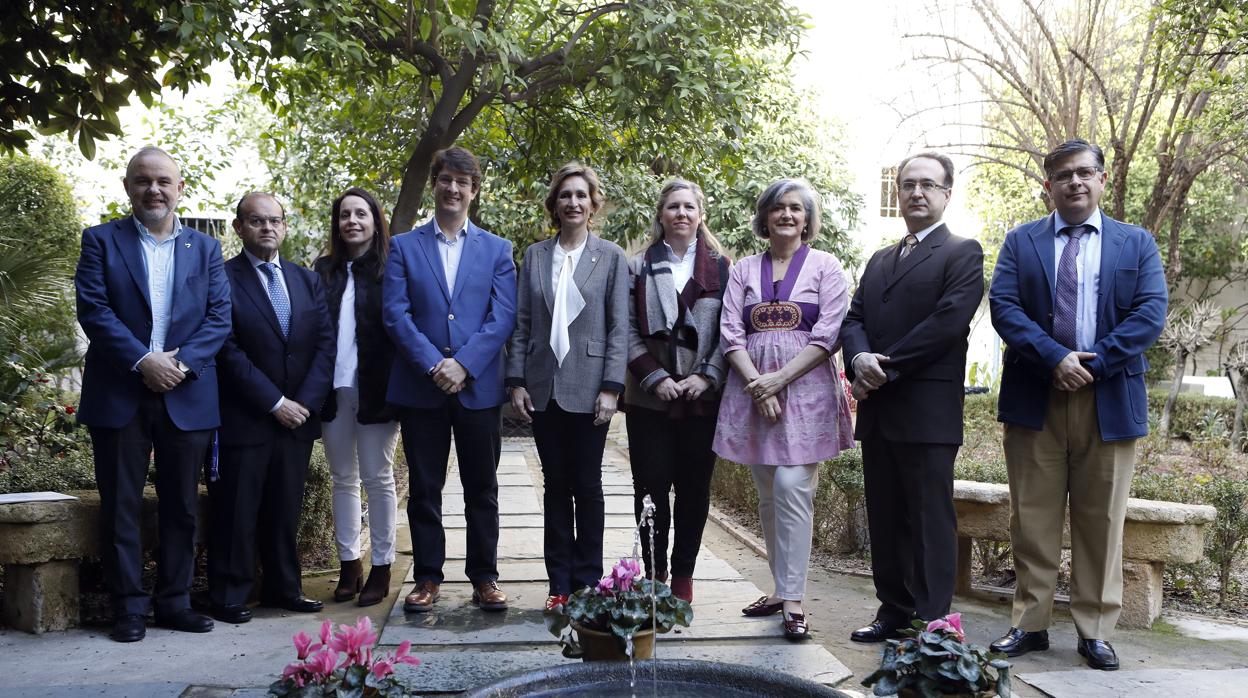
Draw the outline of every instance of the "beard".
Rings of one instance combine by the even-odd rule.
[[[166,204],[161,204],[156,208],[149,208],[135,207],[133,212],[135,217],[146,227],[151,228],[156,226],[167,219],[172,215],[173,209]]]

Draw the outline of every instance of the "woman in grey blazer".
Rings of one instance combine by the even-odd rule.
[[[628,268],[623,249],[592,234],[589,226],[605,200],[595,171],[573,161],[554,173],[545,205],[558,236],[529,246],[518,278],[517,327],[509,343],[506,375],[512,406],[523,421],[531,421],[544,479],[544,553],[549,582],[548,610],[565,603],[571,591],[595,584],[602,575],[604,507],[601,479],[601,463],[608,427],[624,385],[628,340]]]

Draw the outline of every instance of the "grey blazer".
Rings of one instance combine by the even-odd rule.
[[[552,397],[566,412],[593,413],[597,396],[600,390],[623,391],[626,369],[629,319],[628,300],[630,278],[625,253],[619,246],[590,233],[573,275],[574,282],[585,300],[585,307],[569,326],[570,350],[560,367],[557,363],[549,341],[555,292],[552,281],[552,256],[557,237],[533,244],[526,251],[518,279],[517,325],[508,345],[505,382],[508,387],[526,387],[537,411],[544,411]]]

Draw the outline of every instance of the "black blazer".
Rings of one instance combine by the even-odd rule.
[[[965,365],[970,323],[984,295],[982,247],[976,240],[954,236],[943,224],[926,236],[904,260],[899,260],[901,241],[876,252],[867,263],[841,328],[844,363],[847,377],[854,379],[853,357],[862,351],[888,355],[892,361],[882,364],[890,380],[859,403],[855,437],[860,440],[874,436],[897,442],[948,444],[962,444]]]
[[[386,401],[390,373],[395,353],[394,345],[385,329],[382,318],[382,283],[379,275],[380,261],[372,249],[352,264],[351,270],[355,283],[355,309],[358,368],[359,407],[356,421],[362,424],[386,423],[397,418],[397,409]],[[329,313],[333,333],[336,340],[342,299],[347,284],[346,265],[334,265],[328,257],[321,257],[313,265],[313,270],[319,274],[325,286]],[[333,420],[337,412],[336,391],[331,390],[320,412],[323,421]]]
[[[319,411],[332,384],[336,345],[320,277],[309,270],[284,259],[281,264],[291,306],[290,337],[284,338],[267,292],[244,252],[224,263],[231,288],[233,329],[216,359],[220,376],[221,426],[218,439],[222,445],[241,445],[263,443],[272,439],[275,430],[285,430],[269,411],[283,395],[307,407],[313,414],[294,432],[298,438],[312,440],[320,436]]]

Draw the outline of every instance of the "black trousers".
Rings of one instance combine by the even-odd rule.
[[[463,407],[453,396],[443,407],[428,409],[407,408],[400,417],[403,446],[409,470],[410,488],[407,510],[413,546],[413,576],[417,583],[427,581],[442,582],[446,551],[445,533],[442,524],[442,491],[445,484],[452,432],[454,436],[461,482],[464,494],[467,537],[465,573],[473,583],[497,580],[497,548],[499,529],[497,469],[501,452],[500,411],[498,407],[475,410]]]
[[[896,443],[873,437],[862,442],[865,490],[872,558],[873,578],[880,604],[876,617],[891,627],[907,626],[913,616],[927,621],[939,618],[949,613],[955,584],[957,550],[956,515],[953,502],[953,466],[959,446],[941,444]]]
[[[296,438],[289,429],[275,427],[272,440],[262,444],[221,446],[219,453],[219,480],[209,484],[212,527],[207,568],[210,600],[217,605],[245,604],[255,582],[257,550],[263,572],[260,596],[262,603],[278,605],[302,597],[301,570],[297,549],[298,524],[313,441]]]
[[[145,391],[134,419],[119,429],[91,428],[95,474],[100,497],[100,552],[115,614],[147,614],[153,602],[140,583],[143,555],[140,533],[143,489],[154,449],[155,460],[155,484],[158,496],[157,578],[153,596],[157,614],[168,615],[190,607],[188,593],[194,570],[196,514],[198,478],[211,437],[211,430],[182,431],[170,420],[162,395]]]
[[[533,413],[533,431],[544,480],[544,554],[551,594],[565,594],[597,583],[602,575],[605,506],[602,485],[602,458],[609,424],[594,425],[594,414],[565,412],[552,398],[545,410]]]
[[[653,568],[651,562],[649,531],[644,525],[641,531],[641,543],[648,575],[665,576],[669,572],[667,550],[673,513],[668,494],[675,488],[675,539],[672,549],[670,570],[673,577],[692,577],[710,505],[710,488],[716,457],[711,448],[717,421],[716,414],[673,419],[663,412],[630,406],[625,416],[630,448],[630,463],[634,482],[635,516],[640,524],[644,496],[649,494],[655,506]]]

